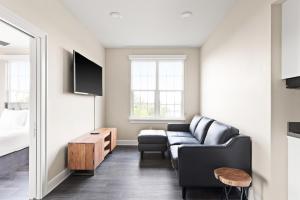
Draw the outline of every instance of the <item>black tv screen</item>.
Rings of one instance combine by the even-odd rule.
[[[75,51],[73,51],[73,55],[74,75],[74,93],[79,94],[85,94],[98,96],[102,96],[102,67],[93,62],[82,55]]]

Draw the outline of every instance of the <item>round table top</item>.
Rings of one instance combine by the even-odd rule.
[[[250,175],[246,172],[243,170],[231,168],[222,167],[224,168],[219,168],[214,170],[214,174],[216,178],[217,179],[224,184],[229,186],[238,187],[249,187],[252,181],[252,179]]]

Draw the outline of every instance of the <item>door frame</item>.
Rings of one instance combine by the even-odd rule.
[[[47,194],[47,184],[48,180],[47,165],[47,124],[47,33],[41,30],[37,27],[23,19],[11,11],[1,5],[0,6],[0,20],[32,37],[30,57],[31,57],[31,95],[35,98],[31,98],[30,105],[31,122],[30,127],[30,138],[29,179],[29,199],[40,199]]]

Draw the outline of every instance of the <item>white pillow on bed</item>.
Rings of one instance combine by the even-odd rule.
[[[28,114],[28,110],[11,110],[5,109],[2,113],[0,119],[0,129],[15,129],[24,127],[26,123]]]

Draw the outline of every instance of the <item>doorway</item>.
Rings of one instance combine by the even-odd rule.
[[[21,200],[29,198],[29,170],[30,134],[30,120],[31,116],[30,99],[35,98],[32,94],[30,85],[31,83],[30,48],[31,37],[3,22],[0,22],[0,107],[0,182],[1,180],[0,188],[1,194],[0,199],[8,199],[12,198]]]
[[[23,124],[23,130],[27,130],[28,142],[24,144],[25,139],[19,139],[24,143],[23,146],[15,149],[7,154],[0,155],[0,169],[2,164],[1,158],[6,157],[11,163],[18,163],[15,167],[11,167],[10,171],[7,175],[11,185],[15,184],[15,192],[7,191],[13,193],[12,199],[40,199],[47,194],[46,136],[47,88],[47,72],[46,68],[47,64],[46,60],[47,56],[46,52],[47,36],[45,33],[26,21],[0,5],[0,24],[4,29],[0,33],[0,56],[4,61],[5,85],[4,87],[5,93],[1,99],[1,92],[0,93],[0,110],[2,122],[15,120],[17,124]],[[12,49],[16,50],[20,46],[25,48],[14,53]],[[5,55],[1,55],[1,49],[5,51]],[[15,36],[11,41],[8,37]],[[0,77],[1,75],[1,64],[0,66]],[[1,102],[4,100],[4,107]],[[21,187],[22,182],[22,189],[16,189]],[[10,30],[9,36],[6,36]],[[1,123],[5,125],[10,123]],[[10,199],[3,196],[4,199]],[[0,187],[1,194],[5,194],[2,192]],[[13,126],[11,124],[6,127]],[[4,168],[9,168],[4,165]]]

